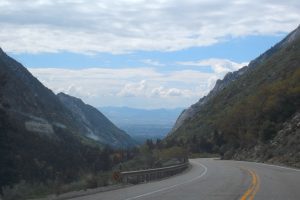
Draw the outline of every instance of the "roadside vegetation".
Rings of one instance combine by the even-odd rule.
[[[167,166],[181,163],[187,161],[188,153],[184,148],[177,146],[168,147],[159,139],[154,142],[149,139],[143,145],[126,150],[122,149],[117,150],[106,147],[102,149],[95,148],[86,153],[86,159],[91,159],[89,164],[85,170],[82,169],[77,171],[75,166],[71,168],[69,173],[61,172],[60,174],[57,170],[54,177],[50,176],[49,170],[45,172],[45,167],[48,168],[51,166],[45,166],[36,159],[32,165],[33,170],[36,174],[32,174],[31,178],[23,179],[16,183],[8,185],[2,186],[2,196],[3,200],[14,200],[40,198],[52,194],[59,195],[67,192],[83,190],[111,185],[120,183],[120,181],[113,178],[112,174],[115,172],[147,169]],[[74,165],[80,165],[80,163],[74,163]],[[61,162],[70,162],[61,160]]]
[[[134,158],[126,162],[123,162],[119,163],[118,168],[123,171],[136,170],[148,169],[153,168],[163,167],[176,164],[182,163],[186,161],[188,156],[188,152],[185,148],[177,146],[173,146],[167,147],[165,143],[162,141],[158,139],[154,142],[150,139],[148,139],[145,143],[145,144],[139,147],[137,152]]]

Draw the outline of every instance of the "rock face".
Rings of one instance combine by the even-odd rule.
[[[249,160],[259,162],[267,162],[277,164],[282,164],[296,167],[300,168],[300,112],[297,112],[292,118],[286,121],[273,139],[267,144],[259,144],[254,147],[256,148],[243,149],[239,151],[234,154],[233,158],[237,160]]]
[[[300,95],[300,27],[298,27],[280,42],[254,60],[250,62],[248,66],[242,68],[236,72],[228,73],[223,80],[218,80],[215,86],[211,92],[182,113],[178,119],[172,131],[164,141],[169,144],[184,145],[188,147],[194,153],[205,152],[220,153],[223,158],[228,158],[256,160],[283,163],[296,166],[299,166],[299,148],[295,146],[295,142],[299,142],[299,128],[298,124],[300,105],[299,101]]]
[[[81,132],[85,135],[90,138],[98,141],[104,144],[110,145],[114,147],[121,147],[126,148],[135,145],[132,139],[123,131],[118,128],[110,121],[99,111],[95,108],[89,105],[85,104],[82,100],[75,97],[70,96],[63,93],[60,93],[57,95],[60,100],[69,110],[72,114],[78,124],[81,124],[82,129]]]

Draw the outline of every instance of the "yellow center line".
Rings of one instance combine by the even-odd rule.
[[[246,190],[246,191],[242,196],[240,199],[241,200],[253,200],[255,196],[258,191],[260,185],[260,181],[258,176],[255,171],[254,171],[241,167],[241,169],[242,169],[248,172],[248,173],[251,177],[252,178],[250,187]]]
[[[257,183],[255,188],[250,196],[250,200],[253,200],[255,196],[259,189],[260,185],[260,180],[258,175],[254,172],[257,180]]]

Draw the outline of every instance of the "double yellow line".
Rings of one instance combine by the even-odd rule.
[[[241,200],[253,200],[255,196],[259,189],[260,183],[259,176],[255,173],[257,172],[244,168],[241,167],[241,169],[242,169],[248,172],[248,173],[252,178],[250,187],[249,187],[240,199]]]

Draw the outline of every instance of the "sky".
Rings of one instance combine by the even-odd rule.
[[[197,101],[212,89],[217,79],[222,79],[226,73],[237,70],[277,43],[300,24],[300,0],[294,0],[150,0],[35,0],[0,0],[0,47],[11,56],[20,62],[45,85],[56,93],[63,92],[75,96],[96,107],[113,106],[124,106],[149,109],[158,108],[164,108],[187,107]]]

